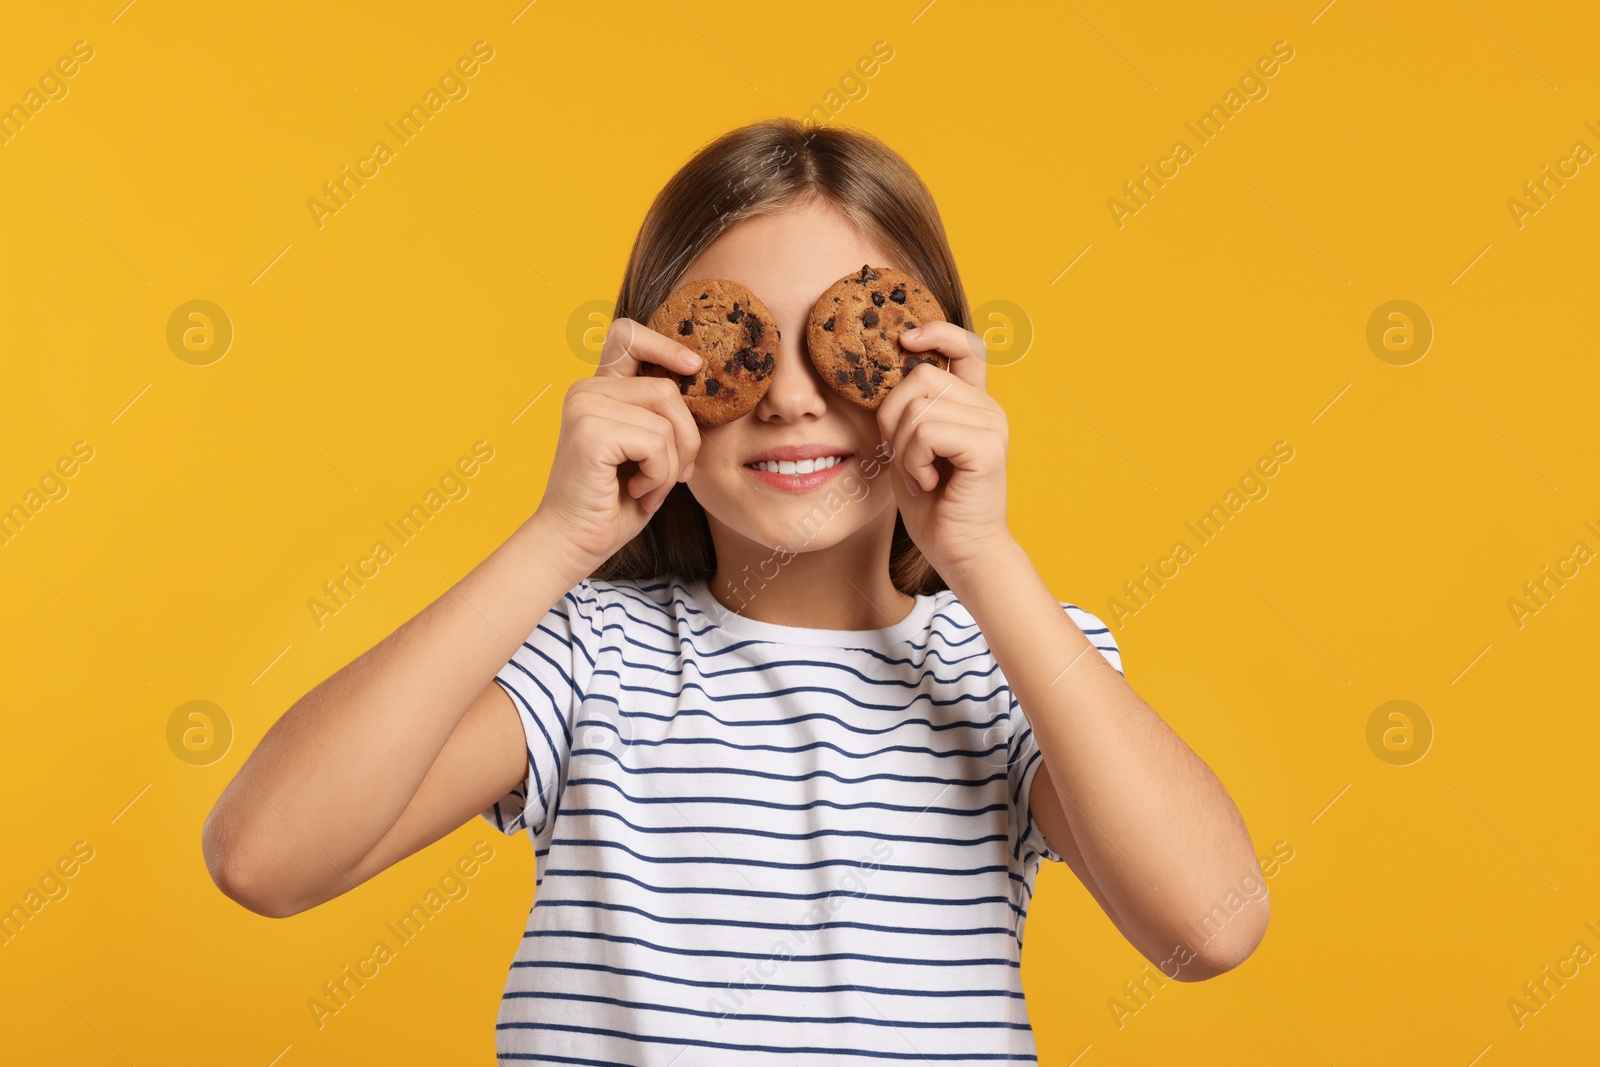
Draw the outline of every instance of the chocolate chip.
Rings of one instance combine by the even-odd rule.
[[[737,322],[745,316],[745,311],[740,308],[736,300],[733,305],[733,310],[726,315],[729,322]]]
[[[752,346],[759,345],[763,336],[764,328],[760,320],[755,315],[745,316],[744,323],[749,340]]]
[[[876,271],[872,270],[869,265],[864,265],[857,281],[863,283],[874,281],[878,278]]]
[[[841,384],[848,384],[850,376],[844,369],[837,369],[835,372],[836,381]]]
[[[862,313],[861,320],[864,326],[869,327],[877,326],[879,321],[878,313],[874,310],[869,308]]]
[[[680,394],[686,395],[689,389],[694,383],[696,379],[696,375],[687,375],[685,376],[679,376],[679,380]]]
[[[708,292],[703,292],[699,295],[698,299],[706,299],[708,296]]]
[[[906,330],[909,330],[915,328],[917,324],[911,320],[907,319],[904,324]]]
[[[881,292],[875,291],[871,294],[871,302],[877,307],[883,307],[885,300],[884,296]]]
[[[686,336],[692,333],[693,329],[693,322],[689,319],[685,319],[680,322],[678,329],[680,336]]]
[[[905,304],[907,298],[905,290],[903,286],[896,286],[889,295],[889,299],[899,304]]]
[[[770,353],[765,356],[762,368],[764,372],[770,374],[774,368],[775,364],[775,357]]]
[[[750,347],[744,347],[735,353],[735,359],[740,362],[745,369],[752,373],[762,370],[762,361]]]
[[[845,354],[847,359],[851,362],[859,364],[864,357],[862,353],[859,353],[846,351]]]
[[[830,316],[822,325],[822,330],[829,332],[834,332],[835,316]]]
[[[705,385],[705,394],[708,396],[715,396],[720,388],[720,381],[714,378],[707,378]]]

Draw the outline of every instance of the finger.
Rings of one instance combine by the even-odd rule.
[[[982,337],[951,322],[935,321],[920,325],[899,335],[899,343],[910,352],[936,352],[950,358],[949,372],[980,391],[986,393],[987,349]]]
[[[638,469],[629,476],[623,487],[628,496],[639,501],[642,507],[650,505],[654,496],[658,502],[673,485],[676,472],[676,454],[671,434],[659,419],[653,427],[624,419],[612,420],[607,428],[606,437],[608,448],[607,462],[620,470],[623,464],[630,461],[637,464]]]
[[[641,462],[638,470],[630,477],[628,488],[631,495],[636,495],[648,510],[653,510],[677,482],[682,480],[682,465],[676,441],[676,431],[670,420],[665,420],[656,411],[630,406],[627,419],[656,436],[656,451],[661,463],[659,470],[654,462],[648,464]]]
[[[677,484],[680,466],[675,443],[672,437],[668,435],[665,439],[665,446],[660,462],[659,478],[656,472],[643,464],[630,480],[630,485],[637,484],[644,487],[639,499],[646,511],[652,512],[659,508],[668,494]]]
[[[674,480],[686,480],[681,472],[693,463],[701,444],[700,430],[673,380],[647,376],[640,376],[630,379],[608,382],[604,385],[604,395],[611,405],[601,405],[607,415],[639,422],[638,416],[662,416],[670,422],[676,453],[683,464],[674,475]],[[625,416],[620,409],[633,408],[634,417]]]
[[[938,409],[935,415],[920,418],[914,410],[898,430],[894,439],[895,455],[906,477],[917,491],[931,491],[938,488],[942,475],[934,461],[942,457],[958,468],[980,470],[993,445],[986,437],[992,434],[999,441],[998,431],[991,420],[975,409],[952,405]]]
[[[676,373],[695,374],[703,364],[702,356],[683,345],[629,318],[620,317],[612,321],[604,343],[596,376],[635,377],[641,365],[646,362],[658,364]]]
[[[902,421],[925,416],[918,413],[957,406],[970,407],[971,387],[950,373],[930,364],[921,364],[893,387],[877,409],[877,418],[881,440],[892,443],[897,439]]]

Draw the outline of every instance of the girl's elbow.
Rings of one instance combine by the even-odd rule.
[[[1242,915],[1223,935],[1216,936],[1195,954],[1195,958],[1175,976],[1180,981],[1197,982],[1218,976],[1236,968],[1251,956],[1264,938],[1270,918],[1270,904],[1264,896],[1258,908],[1253,908],[1248,923]]]
[[[219,802],[206,819],[202,829],[202,851],[207,870],[213,882],[224,895],[253,913],[270,918],[286,918],[305,910],[309,905],[293,899],[284,890],[280,878],[273,878],[272,865],[252,858],[250,848],[244,846],[247,837],[229,826],[226,813]]]

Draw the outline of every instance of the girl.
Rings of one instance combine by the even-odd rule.
[[[207,865],[223,892],[261,915],[289,916],[343,893],[480,814],[506,833],[532,836],[538,889],[498,1012],[497,1043],[502,1059],[571,1064],[846,1064],[874,1058],[968,1063],[1036,1057],[1019,975],[1023,931],[1041,858],[1066,862],[1123,935],[1172,979],[1199,980],[1239,964],[1265,933],[1265,888],[1242,907],[1221,907],[1258,869],[1242,820],[1213,773],[1122,680],[1118,646],[1096,616],[1054,598],[1007,527],[1005,412],[986,392],[984,356],[934,201],[909,166],[878,140],[861,133],[774,119],[735,130],[702,149],[658,195],[635,242],[597,374],[568,388],[546,493],[530,519],[457,585],[375,647],[306,694],[275,724],[217,802],[204,830]],[[923,281],[952,316],[904,335],[907,349],[949,356],[949,370],[921,363],[872,412],[848,403],[821,379],[804,351],[808,311],[825,288],[865,264],[899,268]],[[782,342],[767,394],[749,414],[718,427],[697,428],[671,379],[638,374],[644,362],[690,374],[700,357],[640,323],[681,283],[728,278],[755,292],[775,314]],[[1048,455],[1036,469],[1051,478],[1066,456]]]

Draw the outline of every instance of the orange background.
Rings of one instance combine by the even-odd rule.
[[[1600,483],[1594,458],[1593,261],[1600,197],[1596,164],[1560,161],[1600,147],[1594,6],[1505,3],[1152,5],[931,3],[767,7],[706,1],[332,7],[291,0],[231,6],[111,0],[9,12],[0,42],[0,103],[40,103],[0,144],[8,254],[0,258],[0,506],[39,504],[0,547],[7,685],[0,906],[18,904],[79,841],[93,854],[0,950],[1,1055],[16,1062],[318,1064],[491,1061],[498,996],[531,899],[532,851],[477,821],[344,897],[288,921],[254,917],[212,887],[198,847],[203,816],[263,732],[297,698],[422,608],[506,538],[540,500],[566,385],[592,370],[585,305],[613,300],[634,231],[654,193],[697,146],[763,115],[813,116],[874,131],[907,157],[936,195],[995,361],[988,380],[1011,417],[1011,522],[1054,592],[1111,619],[1110,601],[1187,539],[1193,555],[1117,629],[1130,681],[1218,773],[1243,811],[1260,856],[1282,842],[1267,939],[1236,972],[1113,1007],[1145,965],[1063,865],[1044,869],[1023,966],[1043,1063],[1544,1064],[1592,1060],[1600,976],[1591,962],[1520,1024],[1506,1003],[1581,943],[1600,951],[1600,864],[1595,851],[1593,646],[1600,621]],[[482,840],[494,858],[320,1030],[306,1003]],[[317,625],[306,604],[482,440],[494,455],[349,603]],[[494,55],[338,212],[316,220],[307,205],[480,40]],[[1201,546],[1186,531],[1281,441],[1294,450],[1214,538]],[[1280,42],[1293,52],[1205,145],[1187,130]],[[169,344],[169,319],[194,299],[217,306],[234,333],[222,358],[202,334]],[[1182,138],[1193,154],[1131,215],[1107,206]],[[1507,206],[1548,165],[1570,176],[1534,213]],[[1368,320],[1393,299],[1415,305],[1390,341],[1368,344]],[[1568,575],[1535,612],[1511,608],[1548,564]],[[185,747],[182,705],[198,699],[222,712]],[[82,40],[93,54],[58,83],[45,77]],[[894,52],[868,79],[851,74],[880,40]],[[1369,721],[1392,699],[1415,705],[1407,720]]]

